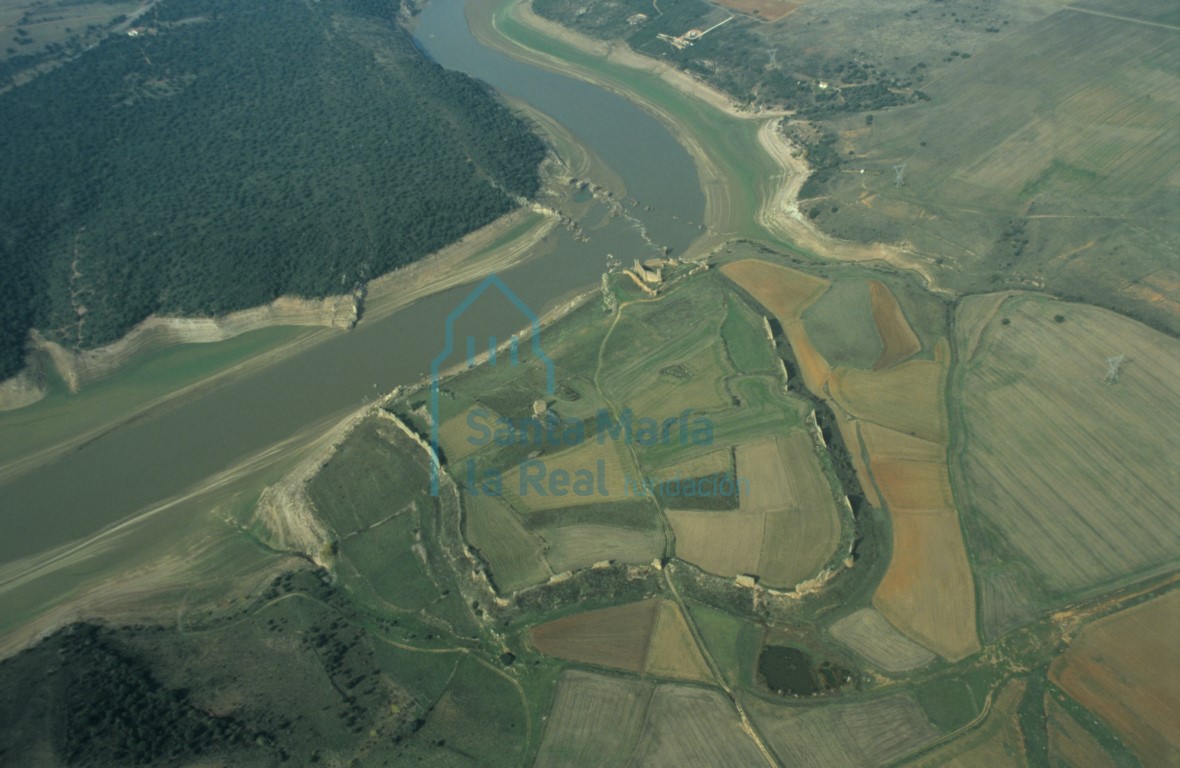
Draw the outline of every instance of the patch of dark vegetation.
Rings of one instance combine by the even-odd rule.
[[[703,30],[725,20],[730,14],[702,0],[665,0],[654,10],[649,0],[624,0],[587,6],[575,0],[536,0],[533,7],[539,15],[601,39],[623,39],[637,52],[668,61],[746,104],[794,110],[799,117],[813,118],[873,110],[914,102],[925,95],[914,89],[919,76],[895,73],[864,52],[821,54],[812,42],[791,45],[779,40],[772,60],[767,52],[768,41],[757,21],[740,15],[683,48],[669,44],[667,37],[676,37],[694,28]]]
[[[782,695],[805,696],[837,692],[845,685],[851,683],[855,677],[854,671],[834,661],[824,660],[817,663],[811,654],[803,650],[789,646],[769,645],[763,649],[758,661],[758,675],[761,682],[769,689]]]
[[[730,511],[739,509],[741,482],[733,472],[723,472],[715,474],[691,478],[671,478],[664,480],[650,480],[652,493],[657,496],[665,507],[687,510],[720,511]]]
[[[55,69],[0,95],[0,130],[6,141],[0,164],[0,341],[0,380],[21,369],[28,329],[35,327],[70,348],[91,348],[117,339],[149,314],[213,315],[266,303],[281,295],[319,297],[350,292],[370,278],[415,260],[508,212],[537,191],[544,144],[479,81],[441,68],[420,53],[406,31],[394,22],[398,4],[381,0],[329,0],[313,4],[284,0],[259,5],[222,0],[166,0],[152,11],[158,34],[111,36],[77,62]],[[203,22],[175,24],[199,16]]]
[[[10,765],[30,765],[52,754],[54,763],[84,766],[129,765],[169,766],[189,763],[192,758],[252,754],[254,762],[270,763],[281,756],[269,734],[254,731],[234,716],[215,716],[195,706],[187,689],[164,686],[145,663],[120,645],[115,631],[84,622],[64,628],[32,648],[0,663],[0,710],[5,727],[0,730],[0,762]]]

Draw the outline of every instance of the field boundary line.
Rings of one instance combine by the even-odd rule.
[[[1142,19],[1095,10],[1076,7],[1077,6],[1067,5],[1062,10],[1118,20],[1138,24],[1166,29],[1173,31],[1180,31],[1180,25],[1176,25]]]

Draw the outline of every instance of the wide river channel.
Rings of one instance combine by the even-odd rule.
[[[0,565],[83,538],[169,498],[316,423],[356,408],[365,397],[420,380],[444,345],[444,319],[464,300],[469,286],[433,295],[382,319],[367,322],[258,371],[209,388],[131,422],[0,486]],[[481,45],[467,28],[462,0],[434,0],[422,14],[415,34],[422,48],[444,66],[473,74],[560,122],[616,172],[635,201],[627,211],[642,222],[653,242],[681,252],[697,234],[705,205],[696,171],[688,154],[656,119],[626,100],[605,90],[521,63]],[[584,242],[559,229],[551,253],[500,275],[528,306],[540,314],[560,297],[598,282],[608,252],[626,260],[650,253],[633,220],[601,217],[605,223],[589,230]],[[522,316],[506,301],[475,303],[462,323],[486,337],[505,338],[524,324]]]

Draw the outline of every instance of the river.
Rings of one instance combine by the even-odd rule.
[[[261,370],[205,389],[115,429],[52,462],[0,485],[0,564],[9,563],[88,536],[171,497],[247,457],[334,415],[342,416],[376,392],[420,380],[442,347],[444,320],[466,296],[469,288],[457,288],[429,297],[387,317],[366,323]],[[697,235],[705,204],[691,157],[656,119],[615,94],[513,60],[481,45],[471,34],[464,19],[462,0],[434,0],[421,15],[416,33],[420,46],[442,65],[474,74],[559,121],[616,172],[638,203],[627,210],[643,224],[652,240],[679,253]],[[580,242],[563,231],[549,254],[501,274],[505,282],[538,314],[571,291],[598,283],[607,252],[626,258],[649,252],[634,223],[620,216],[589,232],[589,242]],[[522,316],[506,301],[480,301],[465,314],[463,329],[502,340],[523,324]]]

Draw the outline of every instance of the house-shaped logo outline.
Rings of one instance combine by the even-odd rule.
[[[445,319],[445,342],[443,351],[432,360],[430,372],[431,460],[431,496],[438,497],[441,467],[439,455],[439,437],[440,419],[439,414],[440,368],[454,351],[454,325],[456,320],[491,287],[496,287],[529,321],[532,350],[535,356],[544,363],[546,370],[546,394],[552,396],[555,391],[555,364],[542,349],[540,343],[541,324],[539,316],[518,297],[497,274],[493,273],[484,278]],[[514,333],[511,338],[514,346],[519,336]],[[514,353],[510,365],[519,364]],[[493,354],[489,362],[494,365],[497,357]]]

